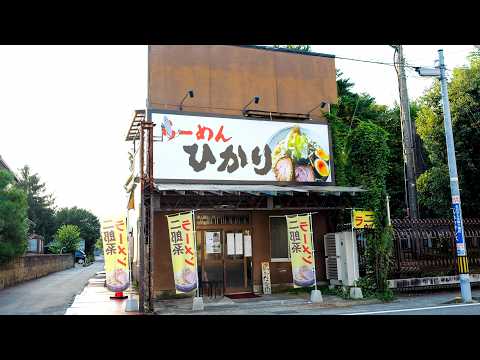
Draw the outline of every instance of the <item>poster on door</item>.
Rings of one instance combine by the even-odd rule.
[[[173,269],[176,292],[178,294],[186,293],[190,292],[198,287],[197,259],[194,235],[195,233],[193,215],[192,211],[187,213],[181,213],[167,216],[170,241],[171,254]]]
[[[311,217],[310,213],[305,215],[286,215],[287,227],[292,269],[293,283],[295,288],[313,286],[315,282],[315,271],[311,227]]]
[[[206,253],[209,254],[216,254],[221,253],[221,249],[220,232],[206,232],[205,235]]]
[[[106,275],[106,285],[109,290],[115,292],[120,292],[126,290],[129,286],[129,272],[128,249],[128,241],[127,237],[126,224],[124,218],[119,218],[115,219],[108,219],[101,222],[101,231],[103,243],[105,271]]]

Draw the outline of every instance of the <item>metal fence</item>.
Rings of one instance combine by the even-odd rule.
[[[403,278],[434,276],[458,275],[456,256],[455,237],[453,220],[447,219],[420,219],[416,220],[402,219],[393,219],[392,223],[394,235],[394,245],[393,264],[390,277],[398,279]],[[480,273],[480,219],[464,219],[464,228],[470,273]]]

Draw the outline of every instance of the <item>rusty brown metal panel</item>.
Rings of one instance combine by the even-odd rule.
[[[150,46],[149,59],[149,87],[148,94],[150,103],[152,107],[164,108],[166,104],[169,109],[176,109],[188,90],[193,89],[195,93],[193,98],[187,98],[184,106],[185,110],[192,111],[190,107],[199,107],[208,108],[210,105],[210,91],[209,46],[203,45],[190,46],[186,45],[160,45],[156,46]]]
[[[337,93],[336,86],[335,59],[330,57],[314,56],[235,46],[215,45],[151,45],[149,49],[149,84],[148,95],[150,107],[161,109],[176,110],[181,100],[188,90],[193,89],[196,97],[186,99],[183,107],[185,111],[226,115],[241,115],[241,109],[255,96],[260,96],[260,103],[251,105],[248,109],[285,113],[305,114],[322,101],[336,103]],[[322,113],[318,109],[312,114],[312,118],[319,118]]]
[[[276,76],[278,85],[278,111],[288,113],[306,113],[324,101],[331,103],[336,103],[336,97],[335,64],[333,58],[328,58],[305,56],[294,54],[277,53],[275,56]],[[321,115],[320,109],[316,109],[311,115]]]
[[[260,96],[260,101],[258,105],[253,103],[248,107],[251,109],[269,111],[276,111],[277,107],[276,98],[276,87],[274,67],[274,59],[272,54],[260,50],[230,46],[211,46],[210,53],[211,85],[211,100],[212,108],[224,108],[241,110],[254,96]]]

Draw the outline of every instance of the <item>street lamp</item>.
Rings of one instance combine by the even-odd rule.
[[[438,77],[438,79],[441,75],[440,70],[439,68],[433,68],[419,67],[415,67],[415,69],[420,76],[425,77]]]
[[[444,122],[450,180],[450,184],[452,200],[452,205],[455,229],[457,259],[458,263],[461,293],[463,302],[471,302],[472,298],[471,293],[468,265],[467,251],[465,241],[462,215],[460,197],[459,184],[457,170],[453,135],[448,95],[447,81],[446,80],[443,50],[438,50],[439,56],[439,66],[435,68],[414,68],[420,76],[435,77],[440,78],[444,117]]]

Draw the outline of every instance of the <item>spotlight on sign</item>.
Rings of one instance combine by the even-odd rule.
[[[260,100],[260,97],[259,96],[255,96],[249,101],[250,102],[246,104],[242,110],[242,112],[245,116],[246,110],[251,103],[254,102],[256,104],[258,104]]]
[[[307,113],[310,118],[311,113],[315,110],[320,107],[322,109],[324,109],[328,104],[328,109],[330,104],[328,102],[324,101],[321,102],[321,103],[316,106]]]
[[[185,95],[181,102],[180,101],[179,110],[181,110],[182,112],[183,108],[183,104],[187,98],[193,98],[194,96],[194,92],[193,90],[189,90]]]

